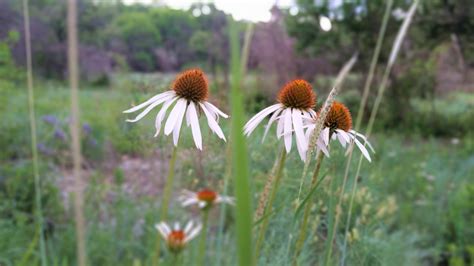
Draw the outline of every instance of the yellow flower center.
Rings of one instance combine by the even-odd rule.
[[[207,99],[208,95],[208,84],[207,79],[203,71],[199,69],[191,69],[183,72],[176,78],[174,82],[172,87],[177,95],[190,101],[199,102]]]
[[[185,234],[183,230],[173,230],[168,236],[167,242],[168,244],[169,249],[173,252],[179,252],[184,246]]]
[[[330,128],[333,132],[336,129],[341,129],[345,131],[349,131],[352,127],[352,118],[349,110],[346,106],[339,102],[334,101],[332,105],[330,111],[329,111],[325,121],[325,126]]]
[[[308,82],[304,80],[296,79],[286,84],[280,91],[278,95],[278,101],[286,107],[291,108],[305,109],[314,108],[316,101],[316,95],[313,91],[311,86]]]

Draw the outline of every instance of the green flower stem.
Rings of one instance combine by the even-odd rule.
[[[206,251],[206,243],[208,227],[209,209],[210,205],[202,209],[202,230],[198,251],[198,265],[205,265]]]
[[[286,158],[286,153],[285,149],[282,149],[282,150],[275,175],[275,177],[269,200],[266,206],[264,213],[262,217],[264,217],[259,233],[256,244],[255,255],[256,261],[258,258],[261,246],[263,242],[266,230],[268,226],[269,220],[269,216],[266,217],[265,216],[270,212],[278,189],[282,174],[282,173]]]
[[[294,258],[293,265],[297,265],[297,260],[300,254],[306,238],[309,215],[313,205],[313,202],[310,198],[307,203],[306,203],[303,220],[301,224],[300,231],[300,233],[297,240],[295,248],[295,253]],[[317,183],[318,178],[321,167],[322,162],[324,158],[324,154],[321,152],[319,152],[317,159],[315,168],[313,174],[311,183],[311,187],[310,192],[312,189]]]
[[[170,161],[169,162],[168,173],[163,193],[163,197],[161,206],[160,217],[160,221],[166,221],[168,214],[168,207],[170,199],[174,181],[175,166],[177,151],[177,146],[174,146],[173,149]],[[155,249],[155,255],[153,259],[153,265],[159,265],[160,250],[161,242],[161,236],[157,233],[157,239]]]

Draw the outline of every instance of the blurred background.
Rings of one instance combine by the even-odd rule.
[[[242,85],[247,117],[275,102],[278,89],[292,78],[302,78],[311,82],[318,95],[318,109],[322,104],[342,66],[354,53],[358,53],[358,60],[344,82],[338,99],[347,105],[355,120],[386,6],[385,0],[243,0],[194,1],[190,0],[78,0],[78,17],[81,125],[84,177],[87,181],[85,212],[88,232],[87,242],[90,265],[130,265],[135,262],[147,263],[149,251],[153,249],[158,202],[169,157],[170,144],[167,138],[153,138],[153,114],[136,124],[126,124],[123,110],[169,88],[176,74],[186,68],[201,67],[210,79],[210,101],[229,113],[228,97],[230,89],[228,24],[233,19],[240,29],[242,44],[246,30],[251,34],[247,70]],[[377,152],[372,165],[366,166],[359,182],[365,188],[354,217],[372,218],[367,208],[373,208],[374,221],[356,225],[351,256],[363,265],[472,265],[474,256],[474,84],[474,3],[470,0],[426,0],[420,2],[389,78],[388,87],[375,123],[373,144]],[[72,215],[72,165],[69,128],[70,112],[67,65],[66,0],[35,0],[29,2],[39,159],[48,254],[56,264],[75,263],[74,225]],[[22,0],[0,0],[0,265],[38,264],[38,234],[34,224],[34,185],[32,175],[30,137],[26,83],[26,60]],[[195,152],[189,132],[184,132],[178,172],[178,187],[196,188],[204,186],[220,187],[225,171],[224,146],[205,136],[203,153]],[[394,0],[363,120],[367,122],[394,40],[412,1]],[[251,168],[255,192],[259,191],[273,162],[268,151],[276,154],[277,140],[271,139],[263,145],[257,135],[249,140]],[[286,186],[290,192],[298,186],[298,174]],[[294,170],[299,173],[302,164],[292,157]],[[224,132],[229,133],[227,121],[222,121]],[[228,211],[228,224],[233,224],[232,212]],[[278,223],[284,229],[285,220]]]

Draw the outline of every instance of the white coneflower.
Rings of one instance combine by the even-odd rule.
[[[179,198],[183,207],[196,204],[201,208],[205,208],[213,206],[215,204],[222,203],[226,203],[234,205],[234,198],[232,197],[221,195],[214,191],[209,189],[204,189],[197,192],[187,191],[189,190],[183,190],[182,194]]]
[[[248,137],[253,131],[263,120],[263,119],[271,114],[263,137],[264,139],[273,122],[277,123],[277,139],[283,136],[286,150],[288,154],[291,151],[293,131],[295,134],[297,147],[300,157],[304,161],[306,157],[306,153],[308,146],[304,131],[303,122],[304,117],[314,118],[317,114],[311,109],[315,106],[316,100],[316,95],[313,91],[311,86],[307,81],[297,79],[286,84],[280,91],[278,97],[278,103],[270,106],[262,110],[249,120],[244,127],[244,132]]]
[[[201,224],[194,226],[193,222],[189,221],[186,226],[182,230],[179,223],[175,223],[172,229],[166,222],[161,222],[155,225],[155,227],[166,241],[167,245],[171,252],[176,253],[180,252],[184,248],[186,244],[198,235],[202,228]]]
[[[201,111],[205,114],[210,129],[225,141],[225,137],[217,122],[220,115],[225,118],[229,117],[212,104],[207,101],[208,93],[208,83],[205,75],[200,69],[192,69],[183,72],[177,77],[172,86],[171,90],[158,94],[146,101],[123,112],[126,113],[132,113],[147,107],[136,118],[127,120],[127,122],[136,122],[142,118],[158,105],[163,104],[163,106],[156,116],[155,125],[156,130],[155,137],[158,136],[167,111],[171,105],[175,104],[170,113],[164,127],[164,134],[169,136],[173,131],[173,141],[175,146],[177,146],[181,127],[183,120],[186,119],[187,127],[191,126],[192,133],[195,144],[198,149],[202,150],[202,137],[199,122],[198,112]]]
[[[341,103],[335,101],[332,105],[325,120],[324,129],[322,130],[317,142],[317,146],[325,155],[329,157],[329,152],[328,150],[330,138],[333,140],[337,139],[342,146],[346,148],[347,144],[355,143],[369,163],[371,160],[369,153],[362,143],[357,139],[360,138],[367,144],[370,149],[374,152],[373,148],[367,140],[366,137],[352,129],[352,118],[349,109]],[[307,126],[306,136],[309,137],[315,128],[314,119],[304,119],[309,123]],[[350,148],[353,145],[349,145]]]

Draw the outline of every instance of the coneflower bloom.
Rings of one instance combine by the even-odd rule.
[[[209,189],[204,189],[197,192],[193,192],[188,190],[183,190],[182,194],[179,199],[183,207],[196,204],[201,208],[207,208],[219,203],[225,203],[229,204],[234,205],[234,198],[232,197],[221,195],[214,191]]]
[[[147,107],[136,118],[127,120],[127,122],[136,122],[142,118],[158,105],[163,104],[161,109],[156,116],[155,125],[156,130],[155,137],[159,135],[167,111],[174,103],[175,105],[171,110],[164,126],[164,134],[167,135],[173,133],[173,141],[175,146],[177,146],[181,127],[184,118],[188,127],[190,126],[195,144],[198,149],[202,150],[202,137],[199,122],[199,114],[201,110],[207,118],[207,122],[211,130],[218,135],[219,138],[226,140],[222,131],[218,124],[219,115],[227,119],[228,116],[211,103],[207,101],[208,95],[208,83],[205,74],[199,69],[192,69],[183,72],[177,77],[172,86],[171,90],[158,94],[146,101],[123,112],[126,113],[132,113]]]
[[[304,162],[308,145],[305,136],[303,124],[303,117],[313,118],[317,115],[312,109],[316,103],[316,95],[313,91],[311,86],[307,81],[298,79],[286,84],[280,91],[277,98],[279,103],[269,106],[258,113],[249,120],[244,127],[244,132],[248,137],[254,130],[267,116],[271,115],[263,137],[264,139],[273,122],[277,123],[277,138],[280,139],[283,135],[286,152],[289,153],[291,149],[293,132],[295,133],[297,147],[300,157]]]
[[[317,146],[325,155],[329,157],[329,152],[328,150],[330,139],[335,140],[336,138],[345,149],[348,144],[355,143],[369,163],[371,160],[369,153],[362,143],[357,139],[360,138],[367,144],[370,149],[374,152],[373,148],[367,140],[365,136],[352,129],[352,118],[349,109],[340,102],[334,101],[326,117],[323,129],[317,141]],[[308,122],[306,136],[308,140],[315,128],[315,123],[316,119],[304,119]]]
[[[186,226],[182,230],[179,223],[175,223],[172,229],[166,222],[161,222],[155,225],[155,227],[163,238],[166,240],[168,248],[172,252],[177,253],[181,251],[186,245],[190,241],[198,235],[202,228],[202,225],[198,224],[197,226],[194,226],[193,222],[189,221]]]

